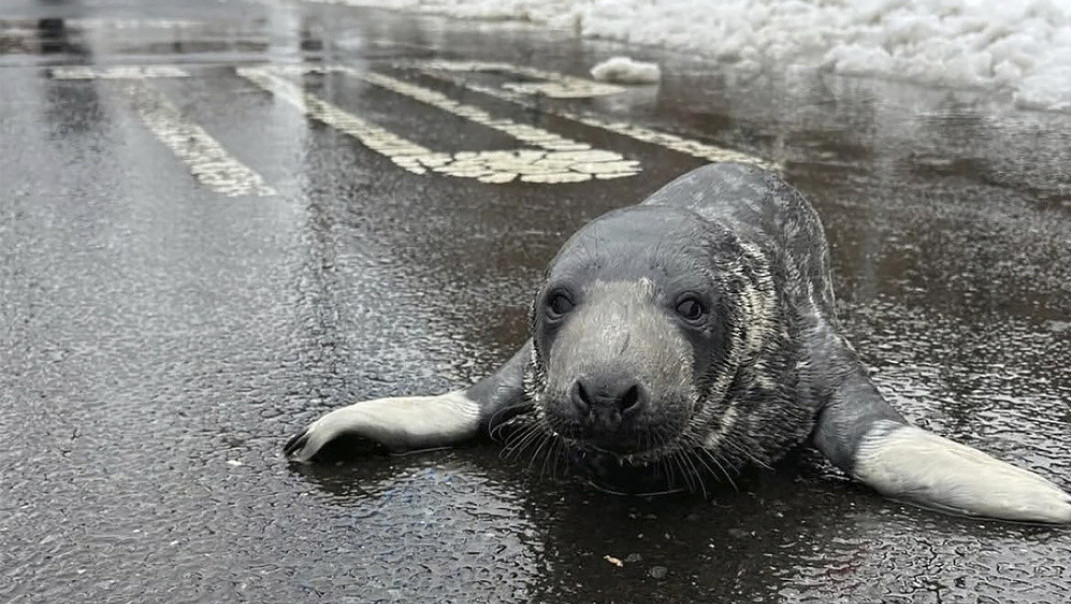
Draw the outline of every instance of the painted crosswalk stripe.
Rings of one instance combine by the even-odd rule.
[[[147,66],[127,65],[102,67],[78,66],[55,67],[50,70],[51,78],[59,80],[116,79],[180,78],[190,77],[188,73],[179,67],[163,65]]]
[[[416,69],[428,76],[480,93],[507,101],[531,109],[611,132],[643,142],[654,144],[695,157],[716,162],[737,162],[751,164],[768,169],[778,169],[774,163],[743,152],[725,148],[630,123],[581,114],[533,102],[531,97],[536,94],[545,94],[539,87],[526,82],[518,83],[506,82],[499,88],[469,81],[453,74],[481,71],[501,71],[533,77],[521,68],[505,69],[502,64],[474,62],[429,61],[413,63],[401,63],[398,67]]]
[[[237,68],[238,74],[260,87],[293,104],[311,117],[352,136],[369,148],[385,156],[404,169],[419,174],[431,171],[464,178],[474,178],[485,183],[504,183],[518,179],[525,182],[558,183],[622,177],[640,173],[640,164],[611,151],[596,149],[585,143],[566,138],[539,128],[495,117],[483,109],[455,101],[436,91],[402,81],[382,74],[361,72],[347,67],[266,66]],[[286,76],[333,72],[342,73],[511,136],[528,147],[503,150],[437,152],[366,121],[304,90]]]
[[[116,66],[69,66],[52,68],[49,72],[52,78],[58,80],[113,80],[121,82],[120,88],[129,98],[138,116],[147,128],[184,163],[198,182],[216,192],[226,196],[266,196],[278,194],[275,189],[265,183],[261,176],[232,156],[200,126],[187,120],[177,108],[149,80],[159,78],[189,78],[188,72],[176,66],[160,65],[120,65]]]
[[[260,175],[233,157],[201,127],[186,120],[178,109],[158,90],[143,80],[133,80],[123,84],[123,91],[130,96],[137,113],[146,127],[186,165],[196,180],[210,189],[225,196],[267,196],[276,194],[275,189],[264,183]]]
[[[420,145],[403,138],[383,128],[365,121],[310,93],[305,92],[299,85],[280,76],[277,69],[259,68],[237,68],[238,74],[278,98],[294,105],[300,109],[307,115],[355,138],[369,148],[398,162],[404,158],[423,157],[433,155],[432,151]],[[409,164],[404,161],[398,165]]]

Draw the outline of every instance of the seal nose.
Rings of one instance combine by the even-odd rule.
[[[642,388],[633,379],[605,377],[599,378],[586,376],[577,379],[572,388],[572,399],[576,409],[584,415],[593,411],[600,412],[615,412],[623,416],[636,411],[641,408],[645,398]]]

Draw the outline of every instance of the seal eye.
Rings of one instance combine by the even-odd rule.
[[[558,292],[551,295],[547,303],[547,313],[550,319],[556,319],[570,312],[574,307],[572,300],[563,293]]]
[[[680,300],[676,307],[676,312],[683,318],[690,321],[695,321],[701,318],[705,311],[700,301],[696,298],[692,296],[687,296]]]

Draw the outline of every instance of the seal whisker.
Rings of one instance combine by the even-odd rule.
[[[553,444],[553,436],[546,432],[539,441],[539,445],[535,448],[528,466],[530,470],[542,459],[542,464],[540,464],[540,470],[538,477],[541,479],[545,473],[547,456],[550,448]]]
[[[701,484],[699,471],[690,460],[686,449],[678,449],[677,454],[689,475],[690,492],[700,492],[705,494],[705,487]]]
[[[551,434],[549,438],[548,446],[543,460],[540,476],[548,475],[552,481],[556,481],[556,471],[555,467],[558,459],[558,450],[561,445],[560,439]]]
[[[674,484],[674,477],[675,471],[670,461],[670,456],[664,453],[653,458],[657,469],[662,472],[666,479],[667,484],[671,486]],[[668,435],[666,430],[662,426],[651,431],[651,437],[653,441],[653,445],[651,450],[658,450],[663,448],[668,440]]]
[[[682,480],[686,489],[690,491],[694,491],[689,473],[680,458],[680,453],[678,449],[670,455],[670,458],[674,464],[680,471]]]
[[[528,469],[531,470],[539,456],[542,449],[551,439],[551,435],[543,431],[537,430],[533,432],[533,436],[529,444],[525,446],[525,450],[532,447],[532,453],[527,465]]]
[[[743,457],[744,461],[755,464],[767,470],[771,470],[773,465],[755,455],[741,444],[732,439],[726,439],[721,443],[731,448]]]
[[[713,468],[711,466],[704,457],[703,450],[692,448],[688,450],[688,455],[706,471],[704,472],[716,481],[719,477],[717,471]],[[704,496],[707,494],[704,488]],[[702,476],[701,478],[701,484],[702,482]]]
[[[521,441],[505,450],[506,459],[514,460],[518,460],[524,457],[524,454],[532,444],[536,443],[541,432],[537,430],[530,430]]]
[[[647,452],[657,452],[668,447],[669,442],[673,435],[668,429],[663,426],[659,426],[649,432],[646,436],[648,440],[649,444],[645,450]]]
[[[663,457],[659,459],[659,466],[666,477],[666,481],[670,488],[673,488],[674,482],[674,475],[675,473],[672,466],[669,462],[668,457]]]
[[[541,433],[543,433],[538,424],[533,422],[520,428],[518,433],[512,436],[507,443],[503,452],[509,457],[516,458],[536,440]]]
[[[702,481],[702,475],[689,456],[687,449],[680,449],[678,454],[686,468],[688,468],[693,492],[698,491],[705,497],[706,495],[705,486]]]
[[[729,472],[720,462],[716,452],[706,449],[699,449],[710,461],[714,463],[728,481],[735,491],[739,493],[739,489]]]
[[[699,487],[699,489],[704,499],[708,497],[708,496],[702,474],[699,469],[695,464],[692,457],[691,448],[679,449],[683,461],[691,468],[694,476],[694,481]]]
[[[547,474],[548,467],[552,470],[551,478],[554,479],[553,468],[553,462],[556,458],[555,453],[561,441],[553,435],[548,433],[545,442],[549,444],[543,457],[543,461],[540,472],[540,478]]]
[[[509,405],[495,411],[488,420],[488,433],[491,438],[497,442],[500,442],[498,436],[502,429],[510,423],[515,418],[511,417],[498,421],[501,417],[515,410],[531,407],[530,403],[524,401],[514,405]]]
[[[556,446],[556,455],[552,471],[552,479],[558,482],[558,476],[557,472],[560,468],[565,473],[567,462],[567,458],[566,454],[567,450],[567,446],[562,438],[556,436],[555,440]]]

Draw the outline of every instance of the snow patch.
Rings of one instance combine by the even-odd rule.
[[[659,66],[653,63],[635,61],[628,57],[616,56],[595,66],[591,70],[591,74],[596,80],[614,83],[631,84],[643,84],[656,83],[660,80],[661,74]]]
[[[658,0],[317,0],[332,3],[370,5],[465,18],[515,19],[578,30],[582,35],[697,52],[750,68],[772,63],[803,65],[839,73],[908,81],[931,86],[969,87],[1011,91],[1018,106],[1051,110],[1071,110],[1071,0],[825,0],[820,2],[797,0]]]

